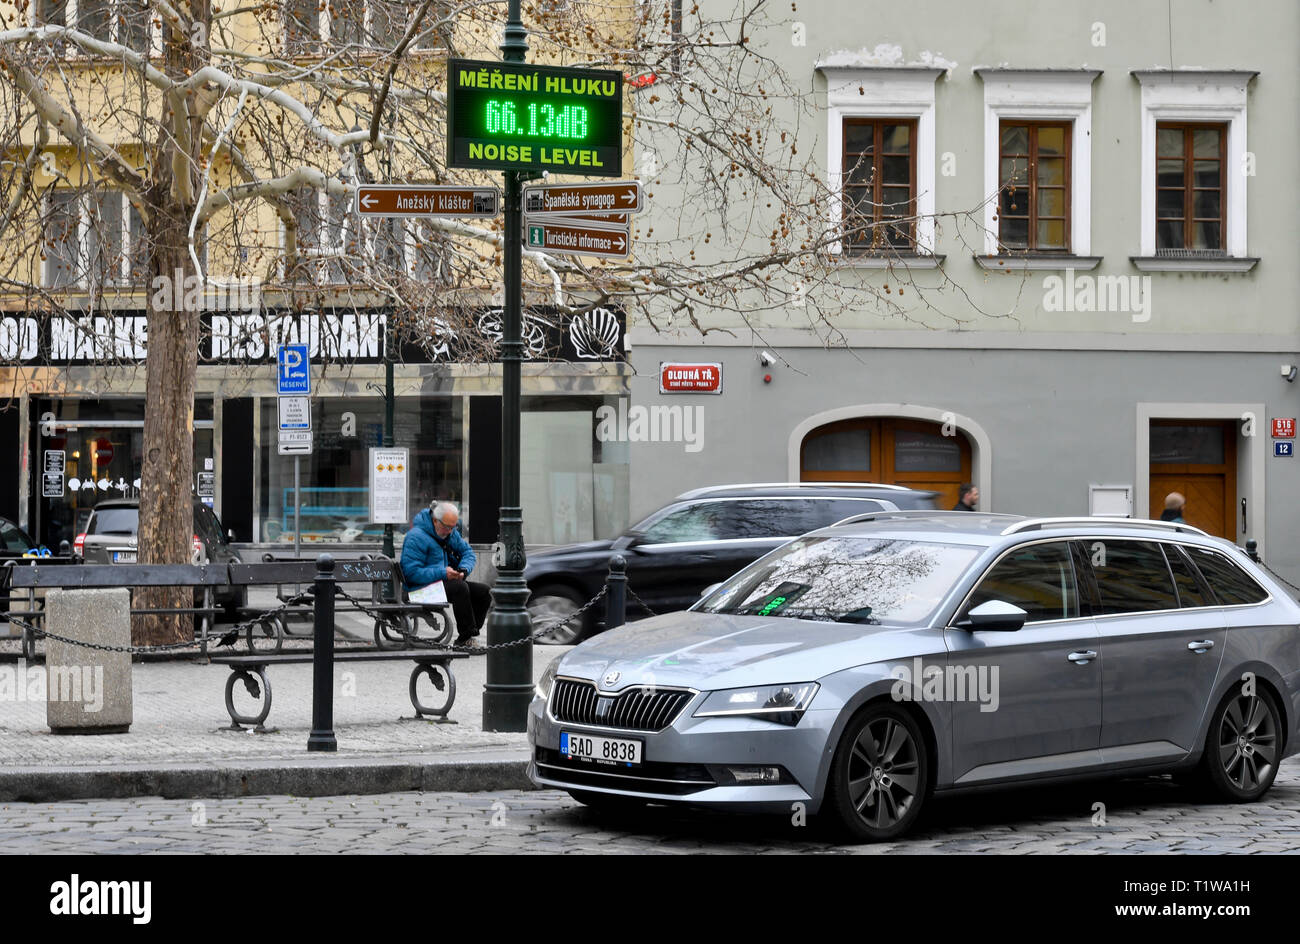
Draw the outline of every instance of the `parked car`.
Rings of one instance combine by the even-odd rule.
[[[859,513],[880,510],[933,509],[936,493],[878,484],[783,483],[779,484],[718,486],[685,492],[614,539],[538,550],[530,553],[524,577],[533,593],[528,607],[534,623],[560,620],[572,615],[606,583],[610,559],[620,553],[627,561],[628,584],[637,596],[629,596],[628,614],[632,616],[647,615],[638,597],[654,612],[682,610],[694,603],[705,588],[726,578],[789,539]],[[597,605],[581,619],[542,638],[543,643],[570,644],[600,629],[602,610]]]
[[[74,554],[89,564],[136,563],[139,520],[139,499],[106,499],[96,504],[86,526],[86,532],[78,535],[74,543]],[[242,562],[240,555],[229,543],[229,537],[214,512],[196,498],[193,503],[192,562],[196,564]],[[234,618],[239,607],[247,606],[247,588],[226,586],[216,589],[215,604],[226,609],[227,617]]]
[[[22,559],[31,552],[36,551],[37,546],[21,527],[8,519],[0,517],[0,566],[5,561]],[[6,614],[9,608],[9,590],[0,588],[0,622],[7,622]]]
[[[604,633],[551,662],[530,707],[531,777],[538,786],[563,789],[592,806],[672,803],[789,813],[793,802],[837,822],[858,841],[894,839],[912,826],[931,796],[1029,783],[1174,771],[1194,774],[1226,801],[1254,801],[1270,788],[1282,759],[1296,753],[1300,694],[1300,604],[1237,547],[1184,524],[1133,520],[1057,519],[940,512],[882,513],[798,538],[744,569],[690,609]]]

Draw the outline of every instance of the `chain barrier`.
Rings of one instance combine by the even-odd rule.
[[[625,584],[627,592],[635,601],[653,617],[659,615],[647,604],[642,600],[629,583]]]
[[[10,615],[9,622],[32,634],[32,641],[43,638],[82,648],[110,652],[138,654],[181,650],[201,647],[215,638],[215,632],[207,638],[169,644],[116,646],[73,639],[41,629],[32,623]],[[581,618],[607,595],[608,585],[603,585],[598,593],[569,616],[547,622],[527,636],[506,642],[489,645],[440,645],[435,648],[475,655],[486,655],[489,651],[506,649],[535,641]],[[305,590],[275,607],[238,623],[223,632],[212,644],[215,649],[235,645],[240,634],[314,598],[314,587]],[[391,615],[375,609],[336,584],[334,593],[377,621],[391,622]],[[637,603],[653,616],[657,614],[628,586],[627,591]]]
[[[1276,579],[1292,590],[1300,594],[1300,588],[1283,577],[1267,565],[1261,558],[1253,560],[1268,573]]]

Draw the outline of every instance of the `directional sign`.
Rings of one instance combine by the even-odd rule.
[[[498,215],[501,205],[499,189],[488,187],[399,185],[401,184],[362,186],[357,189],[356,209],[361,216],[398,217],[443,217],[490,218]]]
[[[526,226],[528,247],[561,254],[622,258],[630,256],[630,234],[626,228],[599,228],[594,224],[583,224],[567,225],[562,222],[535,222],[530,220]]]
[[[517,169],[588,176],[617,177],[622,173],[623,139],[623,77],[621,72],[490,61],[448,60],[447,102],[448,122],[448,167],[506,170]]]
[[[311,422],[310,398],[302,396],[280,396],[278,400],[279,429],[283,431],[288,430],[311,430]]]
[[[309,356],[309,344],[288,344],[279,346],[277,354],[278,395],[311,395],[311,374]]]
[[[279,430],[278,455],[311,455],[313,446],[312,434],[310,430]]]
[[[602,183],[581,183],[524,187],[524,212],[529,215],[545,214],[567,216],[597,212],[610,212],[617,211],[636,213],[644,209],[640,181],[628,180]]]

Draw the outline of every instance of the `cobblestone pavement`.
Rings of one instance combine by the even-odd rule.
[[[348,853],[688,853],[692,852],[855,853],[1290,853],[1300,849],[1300,761],[1285,762],[1274,788],[1261,803],[1246,805],[1207,804],[1190,789],[1159,778],[1010,792],[936,802],[916,833],[904,842],[858,847],[838,846],[818,824],[794,826],[789,818],[751,818],[653,808],[633,814],[600,814],[555,791],[460,794],[396,794],[323,798],[263,797],[211,801],[144,799],[0,805],[0,847],[9,853],[257,852]],[[1098,803],[1104,804],[1104,824],[1095,824]]]
[[[268,671],[274,703],[267,724],[277,730],[266,734],[230,731],[223,693],[229,669],[183,660],[133,664],[134,721],[128,734],[73,737],[51,735],[46,725],[46,702],[4,700],[0,705],[0,765],[49,766],[289,758],[302,759],[311,725],[312,665],[272,666]],[[396,720],[414,715],[407,690],[412,662],[336,663],[334,715],[339,755],[389,755],[472,749],[527,748],[526,735],[482,732],[482,699],[487,659],[481,655],[454,662],[457,694],[450,716],[457,724]],[[340,645],[359,641],[373,645],[373,624],[353,614],[339,614]],[[569,649],[542,645],[534,650],[534,676],[539,678],[549,661]],[[250,714],[254,702],[236,685],[236,705]],[[420,691],[427,703],[437,704],[437,694],[425,677]],[[17,653],[17,641],[4,640],[0,650]],[[24,663],[0,662],[0,672],[22,667]],[[246,652],[242,640],[233,652]]]

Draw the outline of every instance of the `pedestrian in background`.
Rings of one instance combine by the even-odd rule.
[[[1159,520],[1180,523],[1185,523],[1184,512],[1186,501],[1184,496],[1177,492],[1172,492],[1165,498],[1165,508],[1161,515]]]
[[[952,509],[954,511],[974,511],[978,502],[979,496],[979,489],[971,483],[962,483],[959,489],[959,499]]]
[[[408,589],[417,590],[439,581],[443,582],[447,600],[451,604],[457,627],[457,645],[474,645],[473,638],[479,634],[490,603],[490,591],[488,586],[468,580],[476,564],[476,555],[459,530],[459,510],[455,504],[445,501],[437,501],[419,513],[404,540],[401,557],[403,577]]]

